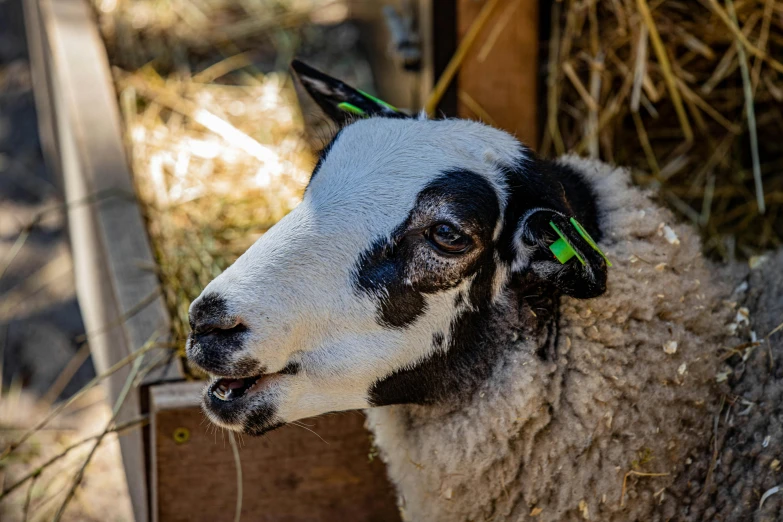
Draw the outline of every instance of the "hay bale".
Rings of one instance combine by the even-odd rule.
[[[706,252],[728,259],[747,256],[781,245],[783,222],[779,217],[783,200],[783,146],[779,137],[783,131],[783,65],[778,60],[783,54],[783,1],[765,0],[720,3],[715,0],[683,1],[615,0],[604,2],[573,0],[553,3],[548,86],[548,113],[542,148],[546,155],[574,151],[633,169],[637,182],[658,187],[663,200],[704,232]],[[755,120],[747,114],[751,105]]]
[[[292,81],[286,70],[293,55],[304,56],[318,66],[344,72],[347,79],[372,92],[372,73],[358,43],[358,28],[345,18],[349,12],[345,3],[323,0],[294,0],[270,3],[258,0],[187,2],[148,0],[95,0],[94,5],[113,69],[124,122],[124,134],[137,189],[157,259],[157,267],[170,314],[176,347],[184,354],[184,343],[188,330],[188,306],[208,282],[224,270],[258,238],[298,203],[315,161],[314,150],[328,138],[328,130],[319,125],[317,135],[307,132]]]

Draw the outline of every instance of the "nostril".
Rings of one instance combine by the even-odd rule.
[[[235,320],[231,322],[205,322],[193,324],[192,327],[194,334],[202,336],[207,335],[232,335],[247,331],[248,327],[239,321]]]
[[[225,298],[214,293],[208,293],[198,298],[190,307],[189,322],[193,334],[198,336],[215,335],[230,335],[243,332],[248,329],[242,322],[231,310]]]

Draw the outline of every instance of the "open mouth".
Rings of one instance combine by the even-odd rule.
[[[251,394],[256,393],[266,388],[273,386],[275,382],[287,376],[296,375],[300,370],[300,364],[297,362],[289,362],[280,372],[258,374],[253,376],[237,378],[223,377],[215,378],[214,382],[209,386],[209,394],[213,399],[224,402],[229,402],[234,401]]]
[[[236,379],[232,378],[220,378],[213,383],[210,388],[210,394],[215,398],[221,401],[227,402],[236,400],[244,396],[260,390],[264,385],[274,374],[261,374],[254,376]]]

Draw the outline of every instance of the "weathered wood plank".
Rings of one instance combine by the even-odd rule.
[[[466,58],[458,75],[458,88],[478,104],[492,119],[497,126],[514,134],[533,149],[538,145],[538,63],[539,49],[538,40],[539,0],[505,0],[495,11],[475,45]],[[458,0],[458,35],[462,38],[478,15],[485,2],[470,0]],[[477,119],[481,117],[464,96],[458,96],[458,114],[462,117]],[[494,43],[486,52],[485,47],[492,39]]]
[[[289,425],[257,438],[243,437],[240,442],[243,477],[243,520],[287,522],[322,521],[399,521],[392,488],[387,481],[383,464],[376,458],[370,461],[370,435],[364,428],[364,415],[359,412],[347,412],[302,421],[307,428]],[[157,473],[152,486],[156,509],[152,521],[167,522],[209,522],[232,519],[235,511],[237,484],[232,451],[225,434],[208,424],[197,405],[198,396],[203,383],[183,382],[151,386],[151,411],[153,415],[153,466]]]
[[[140,211],[136,201],[120,132],[120,118],[107,58],[86,0],[25,0],[25,21],[31,46],[31,59],[36,81],[34,85],[47,157],[47,163],[62,175],[68,208],[69,231],[73,249],[77,293],[96,369],[101,372],[140,347],[157,332],[168,333],[168,317],[152,267],[154,263]],[[137,522],[145,522],[148,517],[147,481],[145,448],[142,432],[133,432],[120,439],[125,472]],[[137,417],[142,413],[143,397],[138,393],[131,393],[120,413],[120,422]],[[111,398],[116,399],[129,373],[126,367],[105,381]],[[151,376],[153,380],[181,378],[181,371],[176,364]]]

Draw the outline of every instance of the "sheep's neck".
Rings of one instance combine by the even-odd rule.
[[[550,421],[549,405],[557,391],[557,366],[554,362],[560,297],[550,289],[538,287],[515,280],[500,300],[464,323],[464,332],[454,332],[470,343],[452,346],[441,364],[437,399],[427,404],[405,404],[367,410],[369,424],[403,502],[412,501],[416,506],[409,506],[413,513],[423,513],[419,500],[446,502],[434,508],[441,520],[459,520],[449,513],[450,482],[458,483],[475,469],[485,469],[487,461],[504,454],[522,426],[539,426],[530,430],[535,433]]]
[[[541,361],[554,359],[554,345],[556,341],[556,320],[559,296],[553,288],[528,281],[526,277],[517,277],[509,286],[506,292],[496,303],[473,312],[468,312],[457,321],[453,327],[450,345],[443,359],[438,380],[441,384],[441,393],[431,398],[430,404],[457,405],[471,399],[492,376],[496,369],[521,350]]]

